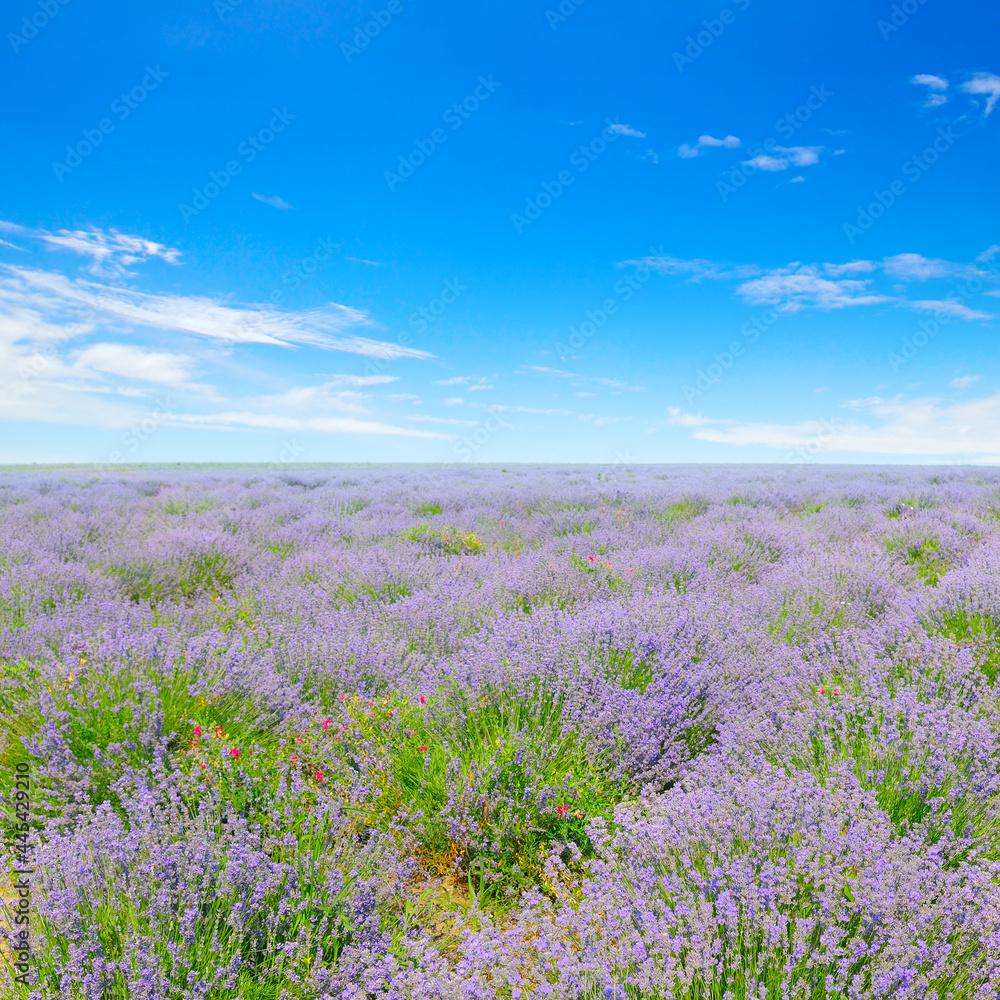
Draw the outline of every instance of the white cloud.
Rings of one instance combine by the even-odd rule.
[[[645,133],[632,128],[628,125],[616,122],[608,126],[608,131],[614,134],[640,138],[646,137]]]
[[[464,398],[460,397],[449,397],[444,400],[444,405],[450,406],[461,405],[465,402]]]
[[[953,300],[919,300],[905,303],[908,307],[923,311],[933,312],[960,319],[969,320],[987,320],[996,318],[991,314],[971,309],[963,304]]]
[[[920,281],[942,277],[984,278],[989,273],[975,264],[961,264],[913,253],[904,253],[885,258],[881,263],[868,260],[856,260],[843,263],[804,264],[796,262],[764,272],[754,265],[734,265],[698,258],[689,260],[663,255],[619,262],[619,266],[648,267],[666,274],[687,275],[689,281],[739,279],[743,281],[736,292],[752,303],[773,305],[782,311],[791,312],[806,308],[834,309],[894,302],[917,309],[938,310],[967,319],[988,319],[993,317],[957,303],[923,300],[913,303],[871,288],[873,278],[857,277],[882,270],[886,276],[905,281]],[[1000,247],[993,247],[976,257],[977,262],[989,261]],[[895,290],[902,293],[902,285]]]
[[[956,377],[949,382],[949,386],[953,388],[962,389],[969,387],[982,378],[978,375],[965,375],[967,376]]]
[[[193,359],[186,355],[146,351],[132,345],[113,343],[96,343],[78,351],[75,356],[74,368],[119,376],[125,378],[167,385],[183,386],[189,383]]]
[[[936,90],[946,90],[949,86],[948,81],[942,77],[930,74],[917,74],[912,77],[910,82],[914,84],[927,86]]]
[[[248,401],[258,408],[269,410],[273,408],[300,410],[307,408],[311,411],[324,410],[332,410],[337,412],[361,414],[366,411],[361,401],[370,397],[353,390],[337,389],[334,383],[325,383],[320,385],[308,386],[297,386],[285,392],[252,398]]]
[[[399,376],[387,375],[380,375],[362,376],[346,374],[332,374],[324,376],[329,380],[327,384],[333,386],[367,386],[392,383],[399,380]]]
[[[630,418],[603,416],[592,414],[581,414],[577,416],[579,420],[591,423],[595,426],[603,426],[622,421],[624,419],[630,419]]]
[[[375,421],[360,420],[352,417],[315,417],[303,418],[272,414],[243,411],[232,411],[212,414],[171,414],[167,421],[173,424],[185,426],[216,429],[270,429],[288,431],[314,431],[322,433],[347,433],[442,439],[448,439],[450,435],[396,426]]]
[[[796,183],[805,182],[805,177],[800,175],[791,178],[791,183]]]
[[[745,282],[738,288],[738,292],[751,303],[775,305],[780,311],[795,312],[804,308],[837,309],[848,307],[870,305],[893,301],[892,297],[871,293],[868,289],[869,281],[852,279],[833,280],[820,276],[818,265],[793,264],[788,267],[774,270],[761,277]]]
[[[997,454],[997,442],[1000,438],[1000,397],[1000,393],[983,398],[952,403],[930,398],[858,401],[859,408],[867,410],[868,422],[858,419],[837,421],[809,420],[794,424],[735,422],[725,427],[697,427],[692,434],[695,439],[740,446],[761,445],[778,449],[796,449],[808,446],[817,452],[905,455],[929,459],[937,457],[961,457],[976,461],[991,461]]]
[[[280,196],[266,196],[255,193],[251,193],[253,198],[262,203],[280,210],[285,211],[292,210],[293,206],[284,201]]]
[[[589,376],[543,366],[524,365],[518,374],[522,374],[571,379],[579,383],[583,383],[603,386],[614,390],[631,391],[641,391],[640,387],[634,387],[622,380],[599,376]]]
[[[283,311],[270,306],[236,304],[218,297],[163,294],[138,290],[131,282],[110,284],[79,276],[80,262],[74,272],[0,263],[0,417],[91,427],[126,428],[147,417],[149,404],[136,405],[156,389],[199,396],[197,410],[212,402],[225,412],[176,414],[180,402],[156,400],[160,412],[169,407],[172,423],[219,429],[311,429],[321,432],[443,437],[410,427],[395,427],[375,419],[363,419],[365,395],[358,388],[394,382],[399,376],[334,374],[319,386],[294,386],[282,392],[265,396],[222,395],[219,389],[194,380],[206,364],[220,365],[231,378],[237,372],[242,384],[273,381],[273,373],[253,370],[246,361],[229,361],[233,345],[242,343],[290,348],[309,346],[383,359],[432,357],[425,352],[359,335],[358,328],[373,326],[366,313],[337,304],[307,311]],[[142,238],[90,230],[47,233],[0,221],[0,232],[84,258],[82,267],[125,278],[127,264],[156,257],[174,265],[179,252]],[[206,338],[224,349],[183,352],[159,347],[164,334]]]
[[[976,268],[935,258],[930,258],[914,253],[903,253],[884,258],[883,269],[888,276],[905,281],[923,281],[928,279],[966,275],[971,276],[976,273]]]
[[[576,411],[554,408],[536,408],[517,405],[499,404],[471,404],[491,411],[524,413],[540,415],[555,415],[576,416]]]
[[[667,274],[688,274],[691,282],[698,282],[705,279],[724,280],[747,278],[760,273],[760,268],[754,265],[743,265],[735,266],[700,258],[687,260],[667,255],[649,256],[635,260],[627,260],[619,263],[620,267],[627,266],[646,267]]]
[[[942,92],[949,87],[948,81],[941,77],[930,74],[917,74],[911,78],[910,83],[927,87],[931,89],[924,102],[923,107],[928,108],[938,107],[947,103],[948,97]]]
[[[976,72],[971,80],[961,84],[961,88],[964,92],[974,95],[987,95],[987,101],[984,114],[987,116],[991,113],[1000,97],[1000,76],[990,73]]]
[[[878,265],[874,262],[865,260],[856,260],[842,264],[823,263],[822,267],[825,274],[831,277],[839,277],[850,274],[869,273],[877,269]]]
[[[60,230],[55,233],[30,228],[0,220],[0,230],[26,239],[40,241],[50,249],[65,251],[90,258],[91,262],[89,269],[91,273],[117,277],[127,274],[126,266],[152,258],[159,258],[170,264],[178,264],[181,251],[141,237],[121,233],[113,229],[107,232],[93,228],[86,230]],[[5,241],[0,241],[9,246],[16,246]]]
[[[694,145],[682,144],[678,150],[678,155],[683,158],[693,158],[699,156],[704,148],[722,147],[727,148],[738,148],[741,144],[741,140],[737,137],[728,135],[721,139],[717,139],[710,135],[701,135]]]
[[[421,414],[416,415],[408,415],[405,419],[416,422],[472,426],[476,426],[479,421],[454,418],[444,418]]]
[[[715,424],[730,424],[735,422],[731,420],[707,418],[699,414],[693,414],[683,413],[678,407],[668,407],[668,413],[667,424],[688,427],[697,427]]]
[[[481,391],[495,388],[495,386],[489,383],[489,377],[463,376],[457,376],[441,380],[436,380],[434,384],[445,386],[461,386],[465,387],[470,391]]]
[[[778,155],[761,154],[743,163],[744,166],[752,166],[765,171],[779,171],[787,169],[790,165],[801,166],[815,165],[819,160],[819,156],[824,147],[820,146],[812,147],[799,146],[791,147],[772,146],[773,151]]]
[[[271,306],[236,306],[211,298],[153,294],[81,280],[73,280],[59,273],[0,264],[0,298],[6,297],[41,315],[104,315],[137,326],[190,334],[233,343],[253,343],[289,347],[297,344],[382,358],[431,358],[431,354],[394,344],[363,337],[336,335],[352,327],[370,324],[367,315],[359,310],[332,303],[323,308],[297,312],[281,312]]]

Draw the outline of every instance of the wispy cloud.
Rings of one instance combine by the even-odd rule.
[[[904,253],[884,258],[883,269],[888,276],[904,281],[924,281],[929,279],[965,276],[971,277],[981,272],[973,265],[966,265],[935,258],[930,258],[914,253]]]
[[[381,358],[431,358],[431,354],[393,343],[343,333],[351,328],[371,325],[365,312],[333,303],[318,309],[295,312],[280,311],[270,305],[232,305],[216,298],[147,293],[70,277],[54,272],[0,264],[0,301],[29,310],[39,317],[92,313],[133,326],[185,333],[231,343],[252,343],[288,347],[302,345]]]
[[[300,417],[243,411],[231,411],[211,414],[173,414],[167,419],[171,424],[209,429],[265,429],[302,432],[313,431],[329,434],[363,434],[438,439],[448,439],[450,435],[397,426],[376,421],[361,420],[351,417]]]
[[[89,258],[88,272],[98,276],[119,277],[128,274],[127,267],[156,257],[172,265],[180,262],[180,251],[148,239],[122,233],[114,229],[106,232],[95,228],[84,230],[59,230],[55,232],[31,228],[0,220],[0,230],[29,241],[37,241],[54,251],[62,251]],[[6,246],[17,247],[11,243],[3,241]]]
[[[892,301],[893,297],[873,293],[868,289],[869,281],[854,279],[832,279],[821,275],[819,266],[812,264],[793,264],[788,267],[774,270],[761,277],[746,282],[739,286],[738,293],[751,303],[773,305],[783,312],[796,312],[804,308],[833,309],[871,305]]]
[[[923,105],[926,108],[934,108],[947,103],[948,97],[942,92],[948,89],[949,85],[948,81],[942,77],[930,74],[917,74],[909,80],[913,84],[930,88]]]
[[[622,261],[618,266],[643,266],[667,274],[686,274],[691,282],[699,282],[706,279],[721,280],[741,279],[762,273],[761,269],[754,265],[732,265],[699,258],[687,260],[667,255],[665,256],[647,256],[639,259]]]
[[[773,146],[773,150],[776,155],[760,154],[745,162],[743,166],[750,166],[766,171],[779,171],[787,169],[791,165],[802,167],[816,164],[824,147],[820,146],[801,146],[791,147]]]
[[[457,418],[444,418],[421,414],[409,415],[405,417],[408,421],[452,425],[475,426],[479,422],[475,420],[469,420]]]
[[[375,325],[365,312],[335,303],[311,310],[280,310],[271,305],[236,304],[222,297],[149,291],[138,288],[128,265],[156,259],[175,266],[181,262],[179,251],[142,237],[91,229],[50,233],[0,221],[0,230],[16,243],[38,246],[65,255],[55,267],[29,266],[21,261],[0,264],[0,417],[99,427],[128,427],[147,412],[151,395],[169,391],[171,420],[183,426],[223,429],[310,429],[322,432],[429,436],[411,427],[395,427],[368,415],[361,388],[394,382],[399,376],[332,374],[322,385],[295,385],[265,396],[245,395],[245,384],[274,384],[276,372],[231,358],[239,344],[289,349],[309,347],[385,360],[430,358],[431,354],[360,334]],[[203,380],[209,368],[231,381],[235,370],[241,379],[226,391]],[[202,409],[217,403],[221,412],[177,412]],[[114,283],[94,279],[96,273],[115,278]]]
[[[992,314],[972,309],[954,300],[918,300],[904,303],[910,308],[922,311],[933,312],[964,320],[987,320],[995,318]]]
[[[987,99],[984,112],[985,116],[990,115],[1000,97],[1000,77],[995,74],[984,72],[976,72],[971,80],[960,85],[960,89],[971,95],[986,95]]]
[[[293,206],[288,203],[282,198],[276,195],[272,196],[266,196],[253,192],[252,197],[258,201],[271,207],[284,211],[292,210]]]
[[[330,374],[321,376],[328,379],[327,385],[360,387],[391,383],[399,380],[399,376],[387,375],[378,375],[362,376],[347,374]]]
[[[960,389],[967,388],[980,380],[982,376],[976,375],[965,375],[967,376],[956,377],[949,382],[949,386],[953,388]]]
[[[597,385],[609,388],[613,390],[630,391],[642,391],[639,387],[630,386],[626,381],[600,376],[591,376],[543,366],[524,365],[517,374],[522,374],[573,380],[576,383]]]
[[[700,156],[703,149],[720,147],[729,148],[738,148],[741,144],[741,139],[729,134],[720,140],[710,135],[701,135],[694,144],[682,144],[678,150],[678,155],[683,158],[694,158]]]
[[[692,282],[706,280],[741,280],[736,293],[752,304],[773,306],[782,312],[795,312],[805,309],[833,310],[890,303],[917,309],[943,312],[957,318],[972,320],[991,319],[991,315],[947,299],[926,299],[910,302],[900,294],[890,294],[873,286],[878,274],[902,282],[925,282],[933,279],[988,278],[992,272],[973,264],[962,264],[912,253],[900,253],[880,261],[864,260],[821,264],[794,262],[783,267],[763,270],[755,265],[737,265],[698,258],[688,259],[662,255],[620,262],[619,266],[647,267],[665,274],[682,275]],[[977,263],[989,259],[997,247],[977,257]]]
[[[640,138],[645,138],[646,134],[631,127],[625,124],[615,122],[608,126],[608,131],[614,134]]]
[[[792,424],[730,421],[724,426],[709,426],[696,421],[685,424],[680,416],[673,422],[692,427],[692,437],[699,440],[738,446],[760,445],[777,449],[795,449],[810,444],[823,453],[844,453],[905,455],[930,459],[944,457],[984,461],[997,456],[997,442],[1000,438],[1000,397],[1000,393],[976,399],[953,403],[931,398],[885,400],[878,397],[854,402],[852,408],[866,416],[846,420],[807,420]]]

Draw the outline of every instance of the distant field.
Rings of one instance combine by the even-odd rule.
[[[666,1000],[832,1000],[838,998],[997,1000],[1000,986],[1000,471],[960,469],[597,467],[434,468],[325,466],[281,471],[236,467],[0,473],[0,770],[6,840],[0,910],[0,997],[39,1000],[279,1000],[283,998],[662,998]]]

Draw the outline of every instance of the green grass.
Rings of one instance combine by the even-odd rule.
[[[967,643],[973,646],[979,665],[991,684],[995,684],[1000,668],[1000,618],[985,612],[960,608],[942,614],[935,624],[931,625],[931,633],[948,636],[958,642]]]
[[[666,526],[671,527],[690,521],[706,512],[709,506],[707,502],[694,498],[688,498],[672,503],[656,515],[658,520]]]
[[[931,536],[925,536],[918,540],[898,539],[890,539],[885,544],[888,552],[900,556],[906,565],[912,567],[916,577],[927,585],[936,587],[940,580],[950,568],[950,562],[939,552],[940,544],[937,539]]]
[[[448,527],[434,528],[428,525],[418,525],[413,528],[406,530],[401,534],[403,539],[420,544],[433,553],[454,555],[473,554],[482,554],[485,550],[485,546],[473,532]]]

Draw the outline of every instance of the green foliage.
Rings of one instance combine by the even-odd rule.
[[[939,541],[932,536],[926,536],[917,540],[894,538],[886,542],[886,551],[900,555],[905,564],[913,568],[917,577],[929,586],[936,586],[950,567],[950,563],[939,551]]]
[[[707,502],[694,498],[686,498],[668,505],[665,509],[657,514],[657,519],[668,527],[672,527],[690,521],[706,512],[709,506]]]
[[[154,604],[173,598],[189,599],[199,593],[212,594],[232,588],[235,569],[229,557],[215,549],[193,553],[171,564],[164,564],[148,559],[141,559],[128,563],[110,565],[106,570],[108,575],[118,579],[126,596],[133,602]]]
[[[995,682],[1000,669],[1000,619],[986,612],[964,608],[960,608],[941,614],[936,625],[931,628],[932,633],[946,635],[961,643],[967,643],[973,646],[979,665],[991,683]]]
[[[442,513],[443,509],[442,505],[436,502],[425,502],[417,505],[414,509],[415,514],[419,516],[427,516],[438,515]]]
[[[401,536],[406,540],[421,544],[428,550],[437,554],[461,555],[468,554],[480,554],[485,551],[485,546],[472,531],[461,531],[450,527],[434,528],[428,525],[418,525],[413,528],[404,531]]]
[[[292,747],[314,781],[319,781],[336,796],[339,783],[345,794],[359,772],[367,776],[368,798],[345,800],[344,807],[355,811],[360,824],[390,832],[402,822],[419,843],[417,854],[429,872],[462,877],[479,899],[505,906],[531,885],[546,888],[543,870],[546,855],[553,844],[572,842],[586,859],[594,851],[584,828],[597,814],[607,817],[626,792],[603,777],[600,763],[590,759],[577,733],[565,728],[561,697],[537,687],[529,694],[494,689],[473,700],[457,688],[419,703],[393,694],[377,699],[350,698],[344,704],[344,721],[327,720],[302,735]],[[457,819],[475,834],[457,842],[452,833]],[[535,799],[540,789],[547,789],[551,803],[540,810]]]

